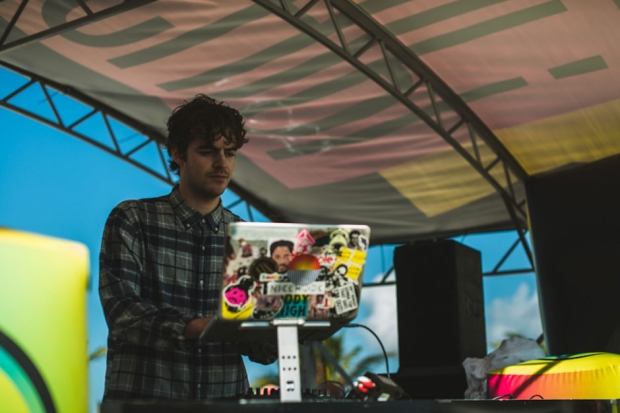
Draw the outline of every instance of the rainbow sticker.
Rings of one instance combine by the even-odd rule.
[[[306,285],[315,281],[319,276],[321,267],[317,258],[308,254],[302,254],[295,257],[289,264],[287,274],[292,282],[297,285]]]

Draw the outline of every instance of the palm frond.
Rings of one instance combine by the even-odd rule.
[[[378,363],[385,363],[385,358],[382,352],[379,354],[373,354],[363,358],[356,363],[354,367],[351,368],[351,376],[354,378],[358,377],[364,374],[369,371],[372,366]],[[396,356],[396,352],[387,352],[388,358]]]
[[[279,378],[278,374],[267,374],[265,375],[257,378],[251,383],[251,387],[256,388],[261,388],[267,385],[272,385],[279,386]]]

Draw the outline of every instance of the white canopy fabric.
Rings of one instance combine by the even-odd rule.
[[[387,243],[514,227],[525,221],[523,181],[531,176],[594,161],[620,153],[620,0],[365,0],[329,0],[123,1],[6,0],[0,3],[0,61],[54,82],[119,111],[162,144],[165,134],[165,120],[176,105],[198,93],[205,93],[242,110],[251,142],[239,154],[232,188],[273,220],[312,223],[363,223],[371,226],[373,242]]]

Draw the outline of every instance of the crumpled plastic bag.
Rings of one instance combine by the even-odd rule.
[[[466,373],[468,387],[463,395],[465,399],[487,399],[487,373],[491,371],[530,360],[542,358],[546,356],[542,348],[532,339],[516,337],[512,337],[502,341],[500,346],[495,350],[482,359],[478,358],[466,358],[462,364]]]

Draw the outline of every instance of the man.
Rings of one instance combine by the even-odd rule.
[[[273,242],[270,246],[270,255],[273,260],[278,264],[278,273],[283,273],[287,272],[289,264],[291,260],[291,256],[294,246],[293,242],[284,240]]]
[[[243,119],[238,111],[205,95],[199,95],[175,109],[168,121],[168,152],[171,157],[169,168],[181,178],[169,195],[156,198],[127,201],[120,204],[111,212],[105,227],[100,258],[100,296],[109,329],[107,367],[104,400],[149,399],[197,400],[211,397],[227,397],[245,393],[248,387],[247,375],[240,353],[248,354],[251,360],[267,364],[276,360],[277,355],[274,349],[254,343],[250,345],[235,343],[203,343],[196,340],[218,311],[226,228],[229,223],[242,220],[222,206],[220,197],[229,183],[234,169],[236,152],[247,142]]]
[[[349,248],[354,249],[359,248],[360,244],[360,232],[356,230],[353,230],[349,235],[349,242],[348,246]]]

